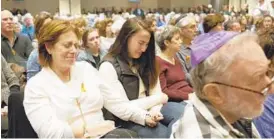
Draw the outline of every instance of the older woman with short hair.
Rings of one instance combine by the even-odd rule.
[[[180,35],[180,29],[176,27],[172,26],[168,26],[163,29],[163,31],[159,33],[157,40],[157,42],[162,52],[156,59],[160,66],[160,82],[163,92],[167,94],[169,98],[169,101],[178,102],[185,101],[183,100],[188,100],[188,94],[193,92],[192,88],[189,85],[186,80],[186,78],[185,73],[184,73],[180,62],[176,55],[177,52],[180,51],[182,41]]]
[[[103,106],[108,109],[111,106],[119,107],[122,112],[124,108],[129,109],[127,105],[125,105],[121,102],[117,105],[117,96],[112,99],[107,97],[112,95],[111,88],[101,80],[96,69],[86,62],[76,62],[76,56],[79,46],[79,40],[81,35],[78,29],[70,21],[54,20],[43,26],[39,32],[38,36],[39,48],[39,60],[42,70],[35,76],[29,80],[25,88],[24,105],[27,116],[34,130],[40,138],[79,138],[120,137],[129,138],[133,136],[136,137],[132,131],[121,129],[116,129],[113,121],[109,121],[104,119],[102,111]],[[114,111],[115,115],[119,115]]]

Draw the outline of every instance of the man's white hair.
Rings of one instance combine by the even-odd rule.
[[[181,28],[186,26],[190,24],[191,23],[196,23],[196,20],[194,15],[192,14],[187,14],[187,16],[182,18],[183,19],[180,19],[176,25],[177,27]]]
[[[26,13],[22,18],[22,20],[24,23],[26,19],[33,19],[33,17],[30,13]]]
[[[247,56],[249,52],[247,51],[248,45],[245,44],[248,42],[258,42],[258,36],[254,33],[250,32],[246,32],[236,36],[230,40],[223,46],[206,59],[191,71],[192,83],[193,86],[196,93],[198,97],[202,99],[206,99],[206,98],[203,93],[203,87],[208,83],[215,81],[224,81],[224,82],[229,80],[232,74],[228,69],[235,60],[244,59],[249,59],[251,58]]]

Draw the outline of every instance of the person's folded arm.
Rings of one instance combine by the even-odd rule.
[[[118,78],[116,71],[112,65],[112,64],[108,62],[103,62],[105,63],[102,63],[99,69],[100,75],[100,79],[101,77],[102,81],[100,85],[100,89],[103,95],[105,101],[104,106],[104,107],[116,116],[125,121],[131,121],[137,123],[141,125],[145,125],[145,116],[148,112],[143,108],[148,105],[152,105],[152,104],[145,104],[145,106],[140,106],[136,105],[137,100],[139,100],[139,99],[132,101],[129,100],[123,87]],[[156,102],[154,102],[153,103],[154,106],[154,103],[156,104]]]

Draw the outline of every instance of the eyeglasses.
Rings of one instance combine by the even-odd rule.
[[[210,83],[221,85],[230,87],[243,90],[251,92],[262,95],[262,96],[266,96],[270,90],[271,85],[274,83],[274,76],[271,80],[271,84],[270,82],[266,87],[263,88],[261,92],[250,89],[237,86],[225,84],[225,83],[216,82],[212,82]]]

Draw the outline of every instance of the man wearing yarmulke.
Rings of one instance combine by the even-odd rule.
[[[248,32],[240,34],[231,32],[220,31],[218,32],[211,32],[198,36],[191,47],[191,62],[193,69],[191,72],[192,82],[195,92],[189,96],[189,103],[185,108],[184,114],[179,121],[173,125],[172,138],[250,138],[259,137],[259,135],[251,120],[252,119],[261,115],[263,108],[263,104],[267,95],[274,91],[273,82],[266,74],[269,63],[263,51],[257,42],[258,38],[256,34]]]

